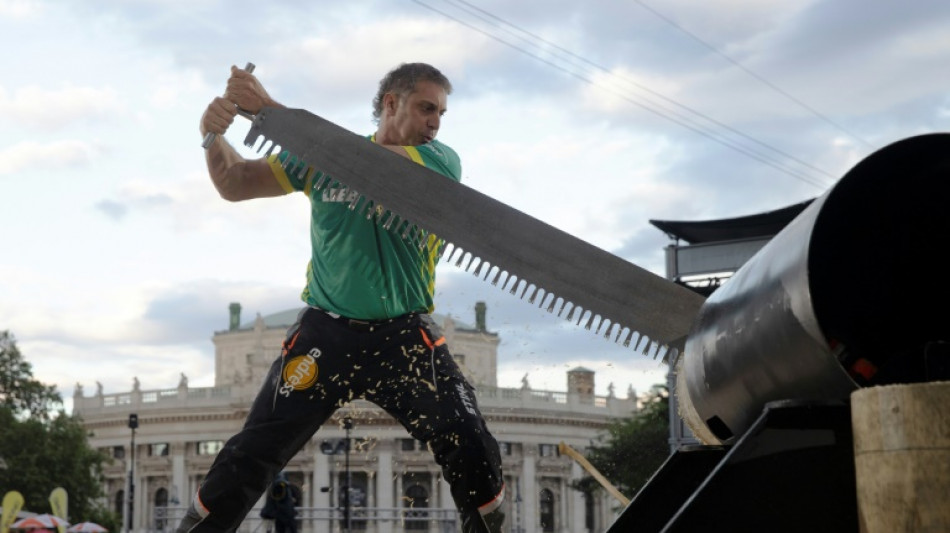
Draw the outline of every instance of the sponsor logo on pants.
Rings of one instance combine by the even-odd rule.
[[[316,383],[318,375],[318,367],[316,359],[321,356],[321,351],[317,348],[313,348],[306,354],[293,357],[286,363],[283,369],[282,374],[283,383],[278,392],[283,396],[288,397],[292,391],[298,391],[307,389]]]
[[[456,386],[456,387],[463,405],[469,414],[476,415],[477,413],[474,407],[474,403],[472,400],[463,384],[459,383]]]

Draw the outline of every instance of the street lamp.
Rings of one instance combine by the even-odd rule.
[[[346,533],[350,533],[351,529],[351,505],[350,501],[351,491],[351,476],[349,460],[351,444],[350,431],[353,426],[352,419],[347,415],[343,420],[343,426],[345,430],[345,473],[346,485],[344,493],[344,513],[345,529]]]
[[[341,440],[331,441],[323,441],[320,446],[321,452],[326,455],[339,455],[342,451],[345,455],[344,467],[345,483],[343,490],[344,524],[344,532],[350,533],[351,529],[351,509],[350,494],[352,481],[349,462],[350,446],[351,439],[350,435],[350,431],[353,427],[353,422],[351,417],[347,416],[343,418],[343,427],[345,430],[345,438]]]
[[[135,487],[134,480],[135,458],[135,431],[138,426],[138,419],[137,414],[133,413],[129,415],[128,426],[131,430],[130,460],[129,479],[128,515],[127,527],[130,532],[134,530],[134,495]]]

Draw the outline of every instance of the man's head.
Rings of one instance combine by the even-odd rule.
[[[452,91],[451,83],[437,68],[424,63],[404,63],[389,72],[380,82],[378,91],[373,103],[373,117],[378,122],[377,141],[384,144],[418,145],[431,141],[438,133],[441,117],[446,111],[447,97]]]

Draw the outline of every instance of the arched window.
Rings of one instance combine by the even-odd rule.
[[[554,522],[555,516],[554,493],[549,489],[541,489],[539,496],[539,512],[542,531],[546,533],[553,533],[555,530],[555,526]]]
[[[405,528],[407,531],[412,530],[428,530],[429,526],[428,521],[428,514],[427,510],[429,501],[429,496],[428,489],[420,484],[412,484],[406,488],[404,492],[405,500],[405,506],[409,509],[404,513],[405,521]]]
[[[158,530],[165,530],[167,523],[168,490],[163,487],[157,489],[154,494],[153,503],[155,526]]]

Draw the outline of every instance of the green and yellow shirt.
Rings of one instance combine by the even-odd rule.
[[[350,210],[348,206],[357,193],[343,194],[339,186],[323,187],[317,191],[315,186],[324,174],[320,172],[286,172],[280,164],[290,155],[284,152],[270,157],[269,162],[278,181],[287,192],[301,191],[308,195],[311,205],[311,236],[312,254],[307,270],[307,284],[300,297],[306,304],[348,317],[367,320],[392,318],[411,312],[432,312],[436,265],[443,246],[434,236],[429,236],[429,245],[421,247],[402,238],[402,233],[383,228],[378,214],[369,218],[360,210]],[[435,140],[424,145],[403,147],[412,160],[458,182],[462,179],[459,156],[449,147]]]

